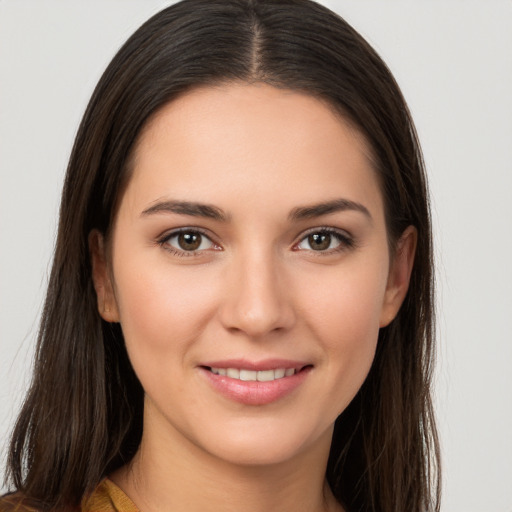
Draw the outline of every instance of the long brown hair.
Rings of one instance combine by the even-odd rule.
[[[235,81],[264,82],[273,86],[301,91],[324,100],[359,128],[372,148],[385,205],[388,234],[391,246],[409,224],[418,230],[418,246],[409,292],[396,319],[380,332],[375,361],[361,390],[336,422],[326,476],[336,498],[350,511],[418,512],[439,510],[439,451],[430,392],[434,346],[433,268],[429,206],[423,161],[414,126],[402,94],[385,64],[367,42],[339,16],[310,0],[185,0],[158,13],[138,29],[118,52],[99,81],[81,123],[71,155],[63,190],[57,239],[52,270],[38,338],[33,380],[14,430],[8,458],[7,482],[42,509],[77,507],[84,496],[91,492],[102,478],[131,459],[138,448],[142,432],[143,390],[127,358],[120,326],[104,322],[98,315],[92,282],[87,240],[93,228],[108,235],[119,199],[130,176],[130,155],[137,137],[150,116],[168,102],[195,86]]]

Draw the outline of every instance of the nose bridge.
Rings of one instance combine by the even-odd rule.
[[[223,323],[227,329],[242,331],[252,337],[259,337],[273,331],[288,329],[294,322],[293,306],[286,290],[285,280],[283,275],[282,262],[272,247],[264,247],[260,246],[256,247],[252,246],[234,256],[227,278],[229,282],[222,317]]]

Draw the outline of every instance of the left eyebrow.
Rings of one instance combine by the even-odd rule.
[[[341,198],[326,202],[312,205],[294,208],[288,216],[290,221],[295,221],[308,219],[341,211],[355,211],[360,212],[366,216],[371,222],[373,219],[369,211],[363,204],[346,199]]]
[[[226,222],[229,220],[227,215],[224,211],[217,207],[212,205],[202,203],[186,201],[168,200],[159,201],[144,210],[141,214],[141,216],[146,216],[161,213],[170,213],[209,218],[220,221]]]

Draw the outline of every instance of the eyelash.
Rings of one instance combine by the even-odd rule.
[[[332,236],[339,242],[338,246],[332,249],[314,251],[316,250],[312,249],[308,250],[316,256],[324,256],[339,253],[356,247],[356,242],[349,234],[344,231],[329,227],[320,227],[312,229],[301,235],[300,240],[292,246],[295,251],[301,251],[297,247],[306,240],[309,236],[318,234]],[[187,251],[177,249],[169,244],[169,240],[184,233],[191,234],[197,234],[209,240],[218,251],[218,246],[205,231],[197,227],[191,228],[186,227],[177,229],[160,237],[157,242],[163,249],[178,257],[196,257],[201,256],[202,252],[208,249]]]
[[[165,234],[158,239],[157,242],[163,249],[169,252],[175,256],[182,257],[194,257],[201,256],[201,253],[205,250],[193,250],[189,251],[181,250],[177,249],[169,244],[169,240],[181,234],[198,234],[203,237],[209,240],[214,246],[219,247],[206,232],[201,229],[196,227],[192,228],[186,228],[177,229]]]
[[[352,249],[356,247],[356,243],[353,237],[346,232],[341,230],[329,227],[321,227],[319,228],[314,228],[303,234],[298,242],[293,246],[296,247],[307,239],[309,236],[319,234],[333,236],[339,243],[338,247],[331,249],[315,251],[314,249],[310,249],[310,252],[317,256],[324,256],[338,253]]]

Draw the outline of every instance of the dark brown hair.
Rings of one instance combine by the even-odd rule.
[[[263,82],[276,87],[301,91],[324,100],[358,128],[371,145],[384,199],[389,239],[391,246],[409,224],[418,228],[418,246],[409,292],[396,319],[380,332],[376,356],[368,378],[348,408],[337,418],[326,476],[336,498],[350,511],[418,512],[439,510],[439,452],[430,392],[434,346],[433,279],[430,216],[423,162],[413,123],[403,97],[388,68],[365,40],[340,17],[310,0],[185,0],[158,13],[137,30],[115,56],[98,83],[80,126],[71,155],[63,190],[57,239],[52,270],[38,338],[33,380],[14,430],[8,458],[8,482],[41,509],[75,508],[102,478],[131,459],[139,446],[142,430],[143,390],[127,358],[120,326],[104,322],[98,314],[88,251],[88,235],[94,228],[108,235],[118,199],[130,177],[129,157],[143,126],[160,107],[193,87],[236,81]]]

